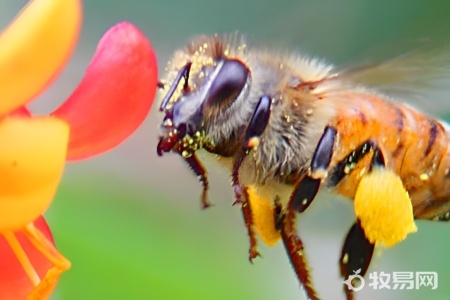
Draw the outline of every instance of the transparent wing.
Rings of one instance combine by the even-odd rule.
[[[363,65],[360,67],[342,69],[339,73],[340,77],[362,85],[382,92],[390,96],[399,101],[406,102],[428,113],[438,116],[450,115],[450,44],[447,45],[433,46],[425,46],[383,62]]]

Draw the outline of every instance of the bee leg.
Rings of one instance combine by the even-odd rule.
[[[169,90],[164,98],[161,103],[159,110],[161,112],[165,110],[176,89],[177,88],[180,81],[184,78],[183,92],[184,91],[188,90],[188,84],[189,74],[192,63],[193,62],[188,62],[185,66],[181,68],[176,77],[174,81],[170,87]],[[160,88],[164,88],[164,83],[158,83],[158,87]]]
[[[442,221],[446,222],[450,221],[450,211],[447,212],[439,216],[438,217],[438,221]]]
[[[324,131],[323,135],[320,139],[313,156],[311,163],[309,175],[307,175],[298,182],[291,196],[291,204],[293,209],[299,212],[303,212],[311,203],[314,199],[319,189],[322,178],[325,178],[327,174],[327,170],[329,166],[333,152],[334,143],[337,132],[335,128],[331,126],[327,126]]]
[[[351,173],[353,169],[358,163],[361,160],[369,153],[373,152],[373,156],[371,161],[370,170],[371,170],[373,166],[384,167],[385,163],[384,158],[381,152],[375,142],[368,140],[352,152],[345,158],[336,164],[336,166],[330,171],[329,171],[327,183],[328,186],[335,186],[346,176]]]
[[[340,271],[341,275],[344,279],[348,279],[353,273],[362,276],[364,276],[369,266],[374,250],[374,245],[368,241],[362,228],[359,221],[356,221],[351,227],[346,237],[342,250],[340,261]],[[348,300],[353,299],[353,295],[352,290],[349,290],[347,285],[344,285],[344,289],[347,299]]]
[[[244,191],[244,187],[241,184],[239,180],[239,170],[241,165],[247,154],[246,152],[240,152],[234,162],[233,166],[232,177],[231,181],[233,189],[235,196],[235,200],[233,204],[234,205],[239,204],[243,204],[247,202],[247,199]]]
[[[276,227],[280,230],[282,239],[289,258],[299,281],[305,290],[308,299],[317,300],[319,299],[317,295],[311,280],[307,263],[304,251],[303,243],[296,231],[295,222],[296,215],[295,211],[288,209],[285,214],[282,214],[281,204],[277,201],[275,203],[275,213]]]
[[[250,121],[246,129],[244,140],[244,144],[241,151],[238,154],[233,164],[232,175],[232,185],[235,196],[235,201],[233,205],[238,204],[242,204],[242,212],[247,229],[250,241],[249,256],[250,262],[259,255],[257,248],[257,242],[253,226],[253,221],[251,207],[248,197],[246,187],[242,185],[239,180],[239,170],[245,158],[249,151],[256,148],[259,143],[259,138],[262,134],[267,126],[270,116],[270,110],[272,99],[266,95],[261,97],[257,105]]]
[[[209,187],[208,179],[207,179],[206,175],[206,171],[194,152],[191,156],[185,158],[185,162],[186,161],[201,183],[203,188],[201,198],[202,209],[209,208],[210,204],[207,198],[207,191]]]
[[[241,186],[239,182],[239,170],[246,156],[251,149],[256,149],[259,144],[259,137],[261,136],[268,124],[270,116],[270,109],[272,100],[270,96],[264,95],[260,99],[256,106],[251,119],[246,129],[244,139],[244,144],[241,150],[238,154],[233,164],[232,175],[232,184],[235,194],[236,199],[235,204],[239,203],[243,203],[247,200],[243,198],[245,195]]]
[[[429,200],[424,202],[419,206],[415,207],[415,218],[420,219],[436,221],[449,222],[450,220],[450,197],[444,196],[442,197],[434,197],[433,200]]]
[[[232,184],[235,196],[235,201],[232,205],[241,204],[241,208],[244,220],[247,230],[249,238],[250,243],[249,252],[249,259],[252,264],[253,259],[260,255],[257,249],[257,241],[254,229],[254,225],[253,220],[251,206],[250,202],[248,200],[247,188],[240,184],[238,176],[239,168],[245,156],[243,151],[238,157],[234,164],[232,175]]]
[[[354,274],[364,276],[370,264],[375,246],[367,239],[359,220],[357,220],[350,229],[345,239],[339,262],[341,276],[345,279]],[[373,155],[371,160],[369,172],[375,167],[385,167],[385,161],[382,153],[374,142],[370,141],[367,141],[354,151],[339,164],[339,174],[345,174],[340,177],[339,182],[345,175],[350,173],[352,169],[364,156],[372,151]],[[349,289],[347,285],[343,285],[347,300],[353,299],[353,292]]]
[[[245,203],[242,203],[242,208],[241,208],[243,215],[248,234],[250,243],[249,252],[249,260],[252,264],[254,259],[260,255],[257,249],[257,242],[256,235],[254,229],[253,217],[252,214],[251,205],[250,201],[246,201]],[[244,187],[243,191],[245,195],[245,199],[248,199],[247,187]]]
[[[258,146],[259,142],[259,138],[263,133],[267,126],[270,118],[270,112],[272,100],[270,96],[264,94],[259,100],[256,106],[251,119],[246,129],[244,140],[244,149],[252,149]]]

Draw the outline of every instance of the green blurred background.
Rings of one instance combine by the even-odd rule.
[[[268,299],[287,300],[304,298],[281,244],[271,248],[261,245],[262,258],[251,264],[247,260],[248,240],[239,209],[231,206],[233,199],[226,174],[216,169],[212,170],[210,199],[216,204],[205,212],[199,208],[200,185],[181,160],[174,155],[156,156],[158,114],[155,108],[140,129],[128,140],[112,152],[85,162],[68,165],[54,203],[46,215],[59,249],[72,261],[73,268],[63,275],[52,299]],[[139,1],[87,0],[84,4],[84,23],[79,45],[67,68],[55,84],[31,106],[33,111],[44,113],[51,111],[68,96],[80,80],[101,35],[112,25],[123,20],[131,21],[141,28],[149,38],[158,54],[161,73],[171,53],[195,34],[242,31],[257,43],[281,49],[290,49],[326,58],[330,62],[341,64],[397,56],[422,40],[442,40],[443,45],[449,41],[450,27],[450,2],[426,1],[298,1],[291,0],[269,1],[230,0],[226,1]],[[419,222],[419,231],[398,246],[378,252],[369,271],[434,271],[439,273],[439,288],[433,291],[428,288],[410,291],[378,291],[368,287],[357,294],[357,299],[448,299],[450,294],[450,225],[443,223]],[[353,219],[351,201],[322,196],[300,219],[299,228],[305,243],[316,286],[323,299],[343,299],[341,280],[338,276],[337,263],[342,240]],[[450,111],[448,90],[441,90],[431,95],[425,109],[443,117]],[[0,24],[3,28],[27,1],[0,1]]]

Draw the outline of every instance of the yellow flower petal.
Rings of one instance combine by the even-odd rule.
[[[371,243],[377,244],[381,243],[388,247],[392,246],[405,239],[408,234],[417,231],[414,221],[413,210],[410,198],[407,192],[404,188],[401,179],[394,172],[384,169],[375,169],[363,177],[360,182],[356,192],[354,204],[356,215],[359,219],[366,236]]]
[[[69,127],[63,120],[51,117],[27,118],[9,117],[0,121],[0,140],[2,145],[0,149],[0,230],[15,230],[21,228],[35,219],[44,212],[52,201],[61,177],[65,163],[69,132]]]
[[[257,188],[253,186],[249,186],[247,190],[252,214],[253,223],[256,229],[258,234],[266,245],[271,246],[275,245],[281,238],[280,233],[275,227],[274,206],[272,202],[266,197],[258,192]]]
[[[55,77],[57,72],[61,70],[64,64],[69,57],[75,45],[81,23],[81,5],[80,0],[35,0],[30,2],[9,26],[0,34],[0,93],[1,97],[0,104],[0,114],[3,114],[29,101],[46,87]]]

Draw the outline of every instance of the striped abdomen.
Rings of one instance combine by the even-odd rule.
[[[344,103],[338,106],[337,116],[331,125],[337,129],[338,137],[330,167],[331,169],[339,163],[360,145],[369,140],[377,144],[384,157],[387,168],[392,170],[399,175],[412,200],[415,217],[421,219],[448,218],[450,207],[450,178],[449,174],[450,162],[449,136],[443,125],[438,121],[425,115],[410,107],[401,103],[389,102],[377,95],[365,93],[348,92],[341,95]],[[337,180],[331,176],[329,184],[336,185],[337,192],[353,199],[361,176],[368,171],[371,157],[367,155],[353,167],[348,175]]]

